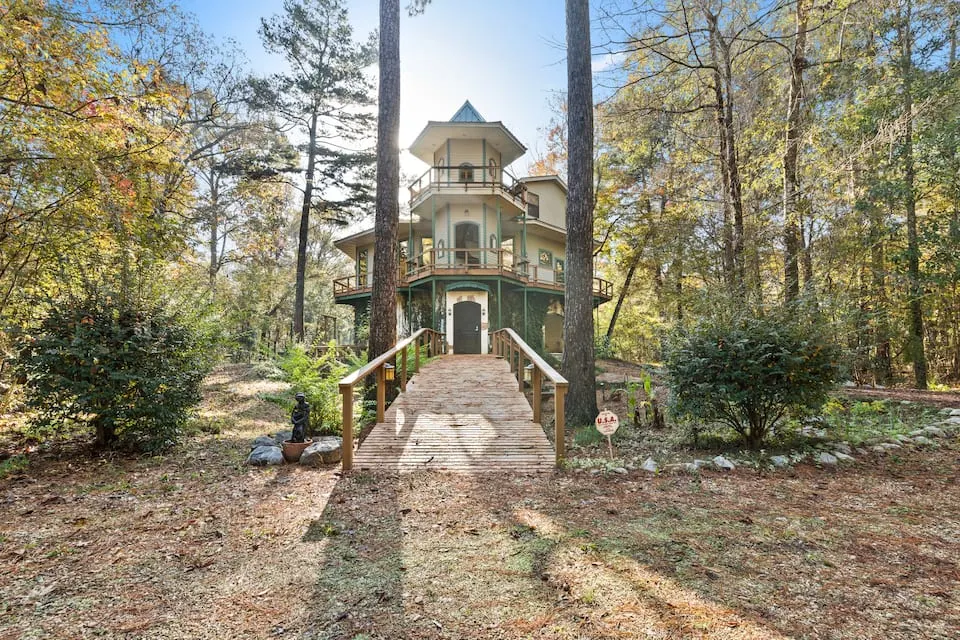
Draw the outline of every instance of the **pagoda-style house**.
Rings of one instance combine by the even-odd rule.
[[[514,177],[506,168],[527,150],[501,122],[486,122],[468,100],[449,121],[430,121],[410,147],[411,153],[431,167],[409,186],[411,218],[401,221],[398,323],[400,337],[425,326],[445,332],[449,353],[489,353],[489,334],[498,328],[511,327],[539,352],[562,353],[566,187],[558,176]],[[335,301],[354,306],[357,327],[367,322],[372,285],[375,229],[366,230],[335,241],[336,246],[354,260],[354,275],[334,280]],[[594,306],[612,298],[611,282],[594,277]]]

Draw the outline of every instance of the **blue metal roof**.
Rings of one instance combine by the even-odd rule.
[[[453,116],[450,120],[450,122],[486,122],[484,119],[473,106],[468,99]]]

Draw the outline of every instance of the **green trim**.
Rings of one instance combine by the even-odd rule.
[[[446,148],[447,182],[447,186],[449,187],[451,183],[450,176],[450,169],[449,167],[453,166],[453,161],[451,155],[451,142],[448,137],[446,144]]]
[[[482,169],[485,173],[487,171],[486,152],[486,140],[484,137],[482,140]],[[486,182],[486,180],[483,181]]]
[[[498,314],[497,321],[497,325],[498,330],[503,328],[502,313],[503,302],[502,291],[502,279],[497,278],[497,308]]]
[[[490,286],[476,281],[458,281],[447,285],[445,288],[446,291],[457,290],[481,290],[488,293],[492,293]]]
[[[446,256],[448,265],[452,264],[453,251],[451,250],[455,248],[451,238],[452,220],[450,204],[446,204],[447,224],[447,235],[445,243],[449,249]]]
[[[437,316],[436,293],[436,282],[435,280],[431,282],[431,299],[432,321],[432,328],[436,331],[441,330],[437,324]]]
[[[487,229],[486,223],[487,211],[487,207],[485,201],[482,205],[482,231],[481,248],[485,248],[487,244],[488,240],[486,231]],[[486,265],[487,263],[487,251],[482,251],[483,260],[483,264]]]

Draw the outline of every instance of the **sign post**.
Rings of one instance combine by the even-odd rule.
[[[604,409],[600,413],[595,420],[595,425],[598,432],[607,437],[609,454],[611,461],[613,458],[611,435],[618,429],[619,423],[618,417],[611,411]]]

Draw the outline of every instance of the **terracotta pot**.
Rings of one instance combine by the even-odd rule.
[[[303,443],[297,443],[286,440],[282,443],[282,452],[285,460],[290,463],[294,463],[299,461],[303,451],[314,442],[310,439],[306,439]]]

